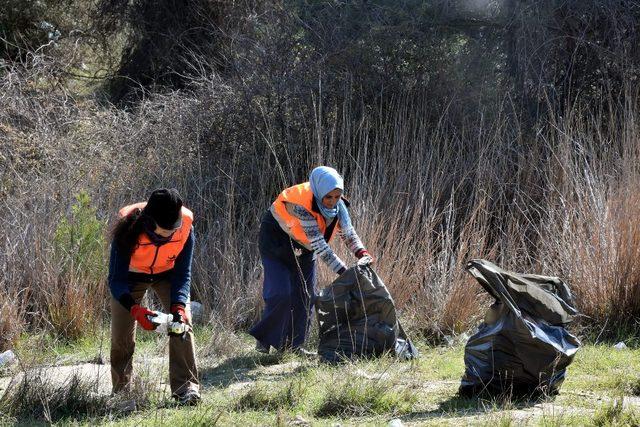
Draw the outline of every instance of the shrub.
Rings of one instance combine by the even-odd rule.
[[[61,272],[63,276],[75,276],[82,280],[98,281],[104,278],[106,273],[105,252],[106,245],[105,238],[105,232],[106,222],[98,220],[96,208],[92,206],[90,196],[85,190],[75,195],[75,202],[71,208],[71,217],[62,216],[55,232],[53,241],[56,253],[60,260]]]
[[[104,285],[106,277],[105,254],[105,223],[98,219],[90,198],[86,192],[81,192],[76,196],[76,200],[71,209],[71,218],[62,217],[55,232],[53,241],[56,257],[59,261],[60,274],[58,278],[58,286],[53,290],[45,294],[48,319],[53,330],[61,337],[68,339],[78,339],[102,321],[106,298]]]

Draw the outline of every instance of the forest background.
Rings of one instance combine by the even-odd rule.
[[[204,304],[210,323],[232,330],[243,330],[255,320],[261,305],[261,270],[256,239],[261,215],[282,188],[305,180],[312,166],[328,164],[343,172],[355,225],[397,303],[407,330],[435,342],[475,327],[488,300],[463,268],[469,259],[485,258],[512,270],[559,276],[570,285],[582,316],[575,326],[582,336],[615,337],[637,330],[640,313],[640,153],[638,116],[640,57],[640,4],[634,1],[414,0],[307,1],[303,0],[225,1],[201,0],[2,0],[0,12],[0,351],[11,348],[23,333],[46,331],[64,340],[75,340],[99,330],[108,318],[107,257],[110,227],[120,206],[145,199],[158,186],[176,187],[195,214],[196,245],[192,297]],[[322,269],[319,285],[329,284],[333,275]]]

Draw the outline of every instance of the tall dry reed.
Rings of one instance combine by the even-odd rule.
[[[482,291],[464,271],[466,261],[473,258],[486,258],[513,270],[559,275],[569,283],[588,322],[601,327],[634,322],[640,314],[638,253],[640,249],[637,195],[638,133],[635,104],[625,105],[608,117],[577,106],[565,116],[545,119],[528,131],[522,130],[507,96],[488,121],[481,109],[476,116],[453,120],[445,111],[437,124],[424,119],[428,107],[425,94],[410,93],[381,101],[378,108],[354,108],[355,93],[346,95],[343,105],[288,104],[280,116],[267,109],[259,98],[245,98],[240,90],[215,80],[198,81],[191,91],[152,95],[130,113],[59,95],[44,96],[25,84],[31,77],[13,73],[2,78],[5,107],[0,113],[2,249],[0,253],[0,328],[14,338],[24,328],[47,328],[71,339],[98,326],[105,317],[108,298],[104,275],[87,275],[87,266],[74,260],[95,256],[99,246],[103,266],[93,271],[105,273],[109,227],[119,206],[146,198],[158,186],[176,186],[195,215],[197,243],[194,263],[193,298],[202,301],[216,323],[239,329],[247,326],[258,316],[261,297],[261,268],[257,248],[257,235],[261,215],[282,188],[304,180],[311,167],[329,163],[344,173],[354,223],[364,242],[377,259],[377,268],[413,328],[434,336],[465,331],[477,322],[483,305]],[[84,233],[98,242],[89,253],[77,253],[80,246],[60,245],[60,225],[77,220],[78,193],[89,195],[88,224],[103,223],[102,233]],[[334,276],[321,265],[319,286],[328,285]],[[338,243],[338,250],[345,260],[353,260]]]

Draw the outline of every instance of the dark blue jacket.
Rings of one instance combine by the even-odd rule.
[[[188,238],[182,250],[176,259],[173,269],[162,273],[151,275],[149,274],[129,272],[129,267],[130,257],[125,254],[120,253],[114,241],[111,245],[108,281],[111,293],[115,299],[119,301],[128,311],[135,302],[130,293],[130,285],[135,282],[144,282],[153,283],[162,280],[168,280],[171,284],[171,304],[179,304],[186,305],[189,299],[190,294],[191,274],[191,269],[195,240],[195,235],[193,227],[192,227]]]

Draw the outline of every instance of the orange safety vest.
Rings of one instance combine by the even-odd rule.
[[[129,266],[129,271],[150,274],[156,274],[171,270],[174,266],[177,257],[184,247],[189,236],[193,219],[193,213],[188,209],[182,206],[182,225],[172,236],[170,241],[159,246],[154,245],[145,232],[141,233],[131,256]],[[146,202],[140,202],[120,209],[119,214],[121,218],[126,216],[136,209],[142,209],[146,206]]]
[[[271,213],[278,222],[281,228],[293,239],[308,250],[312,250],[310,242],[303,229],[298,218],[293,213],[293,206],[297,205],[302,207],[312,215],[313,215],[317,222],[321,233],[325,235],[327,228],[326,218],[319,212],[313,209],[314,197],[309,182],[305,182],[288,188],[281,192],[273,203],[270,208]],[[339,222],[333,229],[331,234],[327,240],[328,243],[339,228]]]

